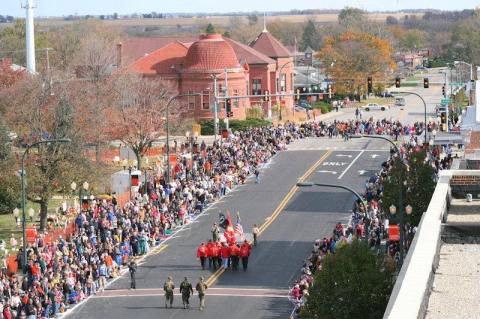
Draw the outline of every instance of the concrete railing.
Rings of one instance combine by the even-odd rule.
[[[450,191],[450,179],[454,176],[480,176],[480,170],[450,170],[448,171],[442,171],[427,210],[424,214],[422,218],[412,243],[393,289],[386,311],[383,318],[386,319],[405,319],[424,318],[432,285],[434,273],[438,265],[439,257],[439,251],[441,243],[441,230],[442,222],[446,220],[449,204],[451,198]]]

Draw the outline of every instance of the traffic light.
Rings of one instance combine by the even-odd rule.
[[[229,98],[227,98],[225,102],[226,102],[226,113],[227,117],[233,117],[232,106],[232,100]]]
[[[300,100],[300,89],[297,89],[296,92],[295,96],[295,100],[298,101]]]
[[[424,78],[424,88],[429,88],[429,79],[428,78]]]
[[[444,84],[442,87],[442,94],[444,97],[445,99],[446,97],[446,88]]]
[[[368,77],[367,82],[367,90],[368,94],[371,94],[373,91],[373,84],[372,77]]]
[[[446,112],[441,112],[440,116],[441,122],[441,127],[443,131],[446,131],[447,121],[447,116]]]
[[[328,84],[328,94],[330,100],[332,97],[332,85],[330,84]]]
[[[265,90],[264,93],[265,97],[264,95],[264,101],[268,102],[269,100],[270,102],[270,94],[269,90]]]
[[[395,82],[395,84],[396,88],[400,88],[401,86],[401,81],[400,77],[396,77]]]

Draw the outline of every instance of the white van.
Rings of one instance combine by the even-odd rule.
[[[401,106],[399,107],[406,106],[406,102],[404,98],[402,97],[396,97],[395,100],[395,106]]]

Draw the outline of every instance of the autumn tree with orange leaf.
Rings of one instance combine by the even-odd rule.
[[[388,40],[381,39],[368,33],[360,32],[348,31],[338,36],[327,36],[324,40],[324,45],[321,50],[317,53],[317,57],[325,62],[327,75],[335,81],[335,90],[341,93],[361,95],[366,93],[367,78],[372,75],[375,87],[382,87],[387,80],[389,74],[394,70],[395,66],[394,62],[392,58],[393,48]]]

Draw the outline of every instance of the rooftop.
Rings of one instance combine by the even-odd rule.
[[[185,60],[185,69],[192,71],[214,70],[223,69],[231,69],[240,67],[239,61],[231,45],[218,34],[211,34],[200,37],[201,39],[193,43],[188,50]]]
[[[254,49],[258,51],[271,58],[290,57],[293,56],[286,47],[278,40],[272,35],[267,31],[265,30],[249,45]]]
[[[429,298],[426,319],[461,318],[479,318],[480,306],[478,302],[480,298],[480,289],[478,289],[478,283],[480,279],[480,234],[478,230],[480,226],[480,201],[476,200],[467,203],[465,199],[453,199],[450,208],[445,226],[442,232],[442,244],[439,255],[440,260],[437,270],[435,271],[431,294]]]

